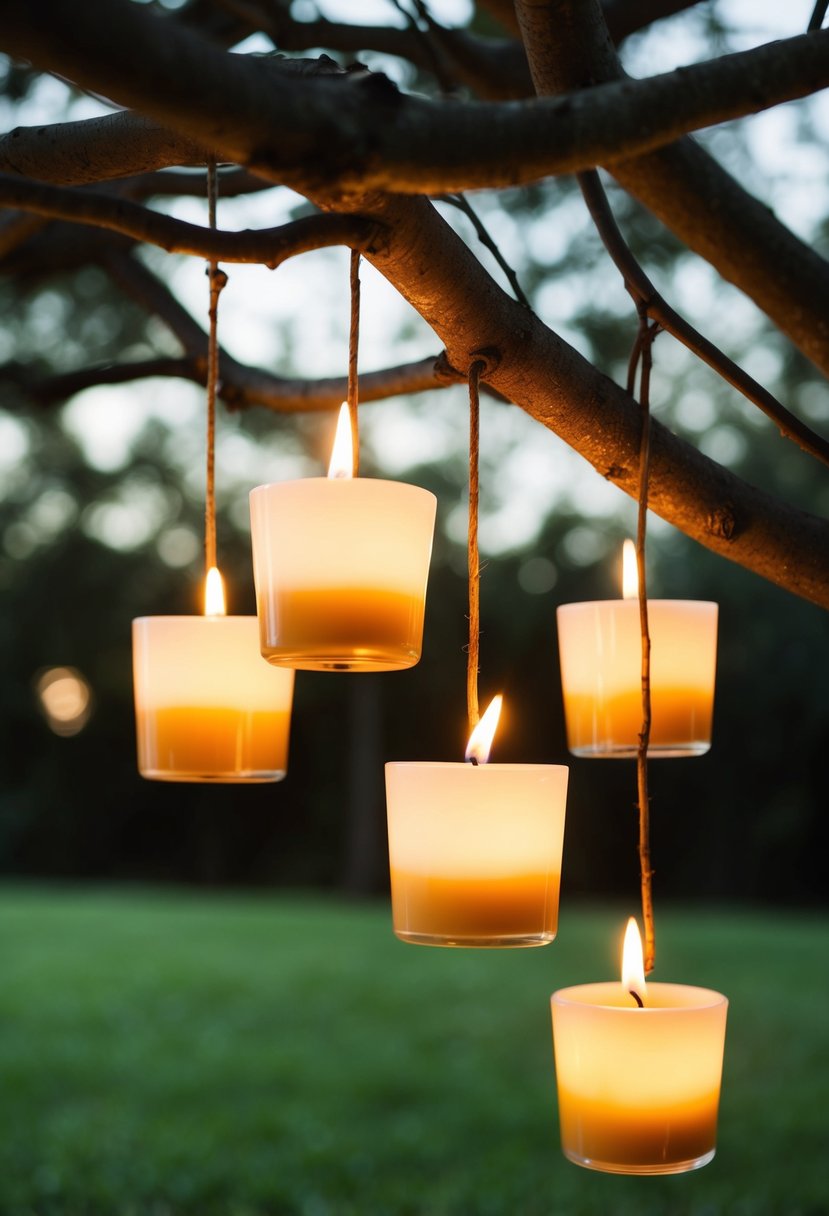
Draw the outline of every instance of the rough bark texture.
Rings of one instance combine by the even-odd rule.
[[[58,0],[29,0],[5,24],[5,45],[15,54],[32,58],[39,67],[67,72],[84,85],[171,126],[234,161],[299,190],[440,192],[528,182],[553,172],[568,172],[622,159],[662,145],[693,129],[741,116],[829,85],[829,31],[793,39],[637,82],[624,79],[562,99],[497,105],[431,101],[402,96],[384,76],[360,74],[296,75],[280,61],[228,55],[172,23],[139,10],[128,0],[86,0],[88,20],[80,31],[75,14]],[[150,63],[154,89],[146,88]]]
[[[797,238],[691,139],[685,139],[669,147],[630,159],[615,159],[609,167],[620,184],[656,214],[684,243],[709,261],[727,279],[743,290],[824,373],[829,375],[829,266],[815,251]],[[525,40],[535,87],[540,94],[553,94],[623,77],[623,69],[610,40],[597,0],[517,0],[516,8],[525,31]],[[564,41],[556,36],[563,25],[572,27],[573,37]],[[759,87],[759,80],[752,81],[751,89]]]

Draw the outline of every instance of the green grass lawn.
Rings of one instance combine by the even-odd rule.
[[[558,941],[546,949],[521,951],[446,951],[404,945],[393,938],[384,905],[347,905],[321,898],[200,896],[176,893],[0,888],[0,1213],[4,1216],[330,1216],[658,1216],[826,1216],[829,1205],[829,918],[803,915],[665,911],[658,917],[658,978],[712,986],[731,1000],[718,1156],[695,1175],[633,1180],[591,1173],[567,1163],[558,1151],[548,994],[557,986],[614,976],[623,912],[593,908],[565,908]]]

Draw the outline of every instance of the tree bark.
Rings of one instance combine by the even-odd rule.
[[[277,60],[228,55],[175,23],[142,10],[128,0],[85,0],[83,24],[60,0],[28,0],[3,21],[4,42],[12,54],[31,58],[36,66],[70,75],[76,81],[175,129],[272,180],[305,191],[438,193],[526,183],[552,173],[569,172],[622,160],[669,142],[684,133],[811,93],[829,84],[829,31],[805,35],[640,81],[623,79],[564,98],[514,104],[439,102],[404,96],[382,75],[332,72],[299,74]]]
[[[378,154],[354,120],[365,115],[367,95],[390,139],[389,111],[398,119],[419,110],[375,82],[362,97],[359,82],[327,78],[310,82],[261,61],[223,55],[168,22],[162,30],[156,19],[130,5],[90,3],[83,13],[94,18],[79,38],[77,14],[70,17],[56,1],[32,0],[31,7],[16,9],[10,22],[15,50],[33,49],[43,67],[55,62],[86,85],[141,104],[147,112],[183,131],[185,137],[235,160],[242,160],[276,181],[284,180],[288,164],[308,195],[340,211],[358,213],[388,230],[388,243],[369,254],[369,259],[422,315],[446,344],[449,363],[462,374],[477,357],[487,363],[483,380],[576,448],[602,474],[635,498],[640,425],[637,404],[500,289],[425,199],[370,194],[332,195],[331,181],[354,184],[352,163],[372,165],[370,180],[394,180],[394,173],[376,167]],[[781,504],[696,452],[692,447],[654,423],[651,460],[651,505],[658,513],[703,544],[815,602],[829,607],[829,523]],[[499,131],[529,128],[538,137],[538,116],[556,114],[572,136],[579,130],[566,113],[607,115],[606,106],[635,97],[640,85],[624,82],[585,94],[586,110],[570,97],[558,103],[558,109],[500,106],[511,116]],[[824,35],[812,35],[796,55],[825,69]],[[425,106],[428,130],[454,112],[450,106]],[[328,151],[310,169],[300,162],[311,145]],[[308,106],[297,128],[286,121]],[[407,129],[405,120],[392,139],[399,144]],[[486,120],[487,107],[478,107],[475,120]],[[136,171],[121,156],[121,172]],[[465,129],[462,122],[450,128],[454,136]],[[282,121],[273,130],[274,107]],[[127,29],[119,25],[128,8]]]
[[[689,138],[673,145],[629,160],[616,158],[609,167],[620,184],[659,217],[686,245],[710,262],[718,272],[748,295],[791,340],[825,373],[829,376],[829,264],[776,219],[772,212],[742,188],[719,164]],[[597,0],[516,0],[533,78],[539,94],[551,94],[583,87],[588,83],[620,79],[624,74],[610,38]],[[568,39],[558,37],[562,27],[571,31]]]

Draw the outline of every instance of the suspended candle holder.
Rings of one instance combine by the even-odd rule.
[[[218,570],[213,567],[207,576],[204,616],[151,616],[132,621],[135,704],[139,771],[145,778],[170,781],[255,783],[280,781],[286,774],[294,672],[270,667],[259,654],[257,617],[225,615],[223,588]]]
[[[624,542],[623,599],[560,605],[557,610],[560,661],[568,748],[576,756],[591,757],[635,758],[642,724],[641,634],[635,549],[631,541]],[[699,756],[710,749],[715,680],[718,604],[704,601],[647,599],[651,643],[650,664],[651,725],[648,752],[649,758]]]
[[[204,616],[149,616],[132,621],[135,708],[139,772],[146,778],[167,781],[256,783],[278,781],[286,775],[294,672],[271,668],[261,657],[258,644],[258,622],[256,616],[226,616],[223,581],[215,563],[216,545],[214,474],[216,385],[218,372],[217,305],[226,278],[213,261],[209,267],[210,295],[210,323],[207,387],[207,466],[205,528],[206,574]],[[209,163],[208,192],[211,228],[215,228],[215,162]]]
[[[715,1155],[717,1123],[728,1001],[724,995],[708,989],[668,983],[645,983],[638,926],[632,918],[625,936],[621,983],[592,983],[559,990],[551,997],[554,1049],[562,1149],[568,1159],[587,1168],[612,1173],[646,1175],[688,1172],[707,1164]]]
[[[304,670],[380,672],[408,668],[418,662],[421,653],[426,590],[436,511],[436,498],[430,491],[408,484],[353,476],[353,452],[348,407],[342,404],[328,476],[255,487],[250,496],[253,561],[262,654],[270,663]]]
[[[501,708],[501,696],[495,698],[470,737],[465,763],[392,762],[385,765],[393,925],[396,936],[410,943],[439,946],[510,947],[545,945],[556,936],[568,769],[564,766],[535,764],[489,764],[488,756]]]

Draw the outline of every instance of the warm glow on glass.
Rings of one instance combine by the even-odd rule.
[[[353,475],[353,449],[350,418],[347,402],[343,402],[340,410],[333,448],[327,476],[331,479],[351,479]]]
[[[204,611],[206,616],[226,616],[225,596],[223,580],[218,568],[212,566],[207,573],[205,585],[205,607]]]
[[[623,599],[634,599],[638,597],[638,574],[635,543],[627,538],[623,543],[622,576]]]
[[[465,754],[465,759],[469,761],[474,760],[481,765],[487,763],[500,716],[503,700],[502,694],[498,694],[493,699],[471,734]]]
[[[80,672],[73,668],[57,667],[43,672],[37,680],[36,689],[43,712],[50,727],[55,734],[66,737],[76,734],[83,729],[90,715],[92,704],[91,689]]]
[[[624,939],[622,958],[622,984],[626,993],[636,993],[644,1005],[646,994],[646,986],[644,973],[643,952],[639,928],[636,919],[631,916],[627,924]]]

